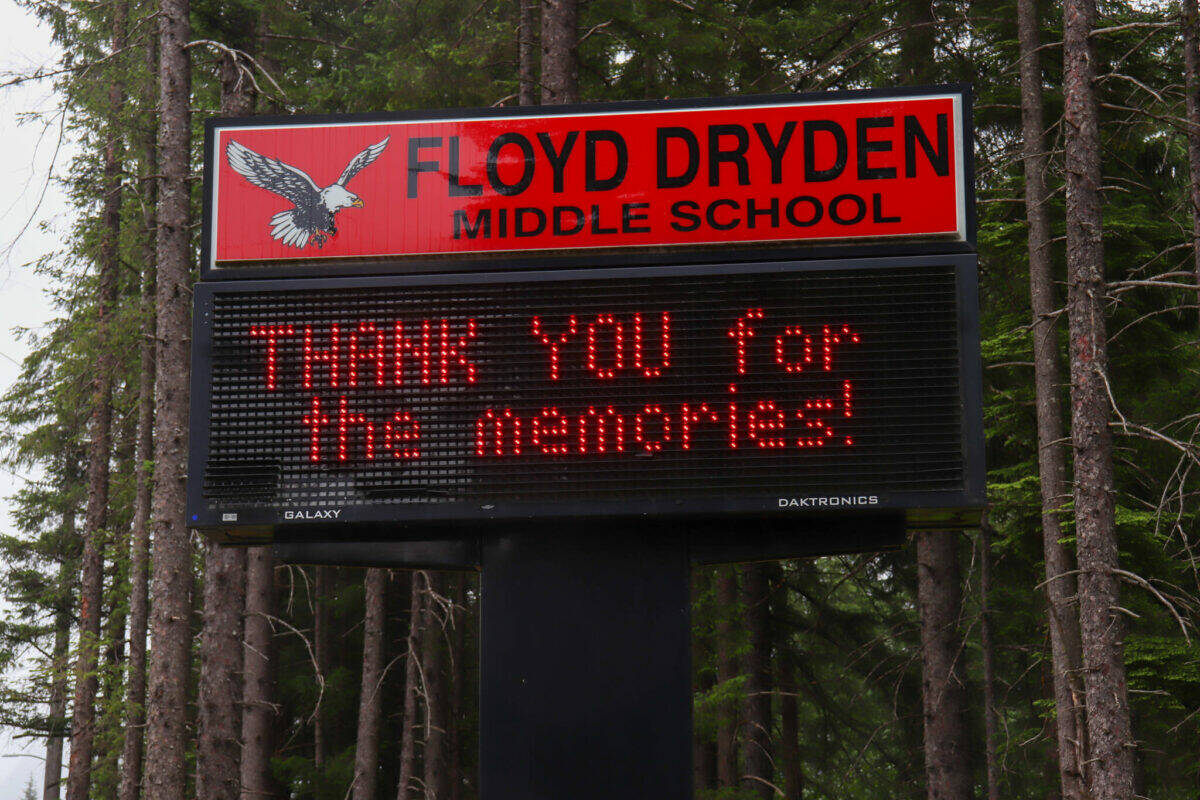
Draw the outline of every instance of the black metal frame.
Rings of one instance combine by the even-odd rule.
[[[189,524],[229,540],[260,540],[276,532],[285,537],[330,529],[327,523],[287,523],[280,509],[239,509],[236,526],[220,521],[221,512],[205,511],[201,483],[209,441],[210,398],[208,390],[212,374],[211,329],[208,323],[214,296],[222,291],[263,292],[406,285],[460,285],[498,282],[518,283],[587,278],[621,279],[654,276],[713,274],[742,274],[789,269],[798,271],[853,269],[868,265],[882,269],[948,264],[954,266],[957,277],[957,300],[963,421],[962,437],[965,481],[961,491],[879,494],[879,505],[843,511],[845,517],[870,512],[905,511],[910,527],[972,527],[978,524],[978,513],[985,501],[984,445],[982,425],[982,381],[979,354],[979,317],[975,255],[946,254],[909,257],[727,264],[675,265],[668,267],[628,267],[603,270],[572,270],[334,278],[310,280],[236,281],[196,285],[194,298],[189,470],[187,497]],[[470,527],[541,519],[600,520],[751,518],[783,520],[793,526],[801,518],[830,513],[828,508],[810,511],[777,508],[777,494],[689,500],[681,505],[674,497],[631,501],[497,502],[489,509],[467,504],[403,506],[404,520],[397,520],[398,507],[344,507],[335,528],[342,530],[355,526],[369,539],[372,530],[385,526],[390,539],[460,538],[471,535]],[[236,535],[227,532],[232,526],[241,530]]]
[[[644,521],[636,528],[646,537],[668,537],[682,542],[693,565],[730,563],[894,550],[904,546],[909,526],[904,514],[863,512],[850,517],[806,517],[801,523],[786,517],[739,519],[733,536],[727,520],[717,518],[670,521]],[[328,528],[310,531],[280,533],[271,541],[275,558],[285,563],[418,569],[480,570],[486,537],[397,539],[394,530],[382,527],[377,530],[355,528],[349,533]],[[532,523],[526,521],[489,526],[487,540],[532,533],[551,536],[557,531],[553,522]]]
[[[368,259],[313,263],[274,262],[271,266],[246,265],[215,267],[211,250],[213,215],[213,148],[217,129],[225,127],[263,127],[333,123],[401,122],[446,119],[518,118],[548,115],[545,106],[430,110],[334,115],[261,116],[246,118],[211,118],[205,123],[203,212],[200,274],[202,281],[327,277],[332,268],[342,275],[445,273],[489,271],[552,270],[580,267],[643,266],[908,255],[968,253],[976,250],[976,203],[974,193],[974,136],[972,118],[973,96],[971,84],[960,83],[893,89],[870,89],[776,95],[755,95],[714,98],[610,102],[554,106],[553,115],[559,115],[797,104],[820,101],[914,98],[942,94],[959,94],[962,102],[962,141],[955,143],[962,153],[966,219],[964,240],[898,238],[890,240],[759,243],[670,247],[658,249],[619,247],[602,250],[573,250],[565,254],[541,251],[453,256]]]

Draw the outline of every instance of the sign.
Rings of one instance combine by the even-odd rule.
[[[753,520],[904,518],[908,527],[974,525],[985,500],[968,88],[957,86],[907,90],[342,117],[217,120],[207,126],[202,279],[195,293],[188,511],[192,525],[220,536],[261,536],[410,526],[413,537],[447,537],[536,520],[638,519]]]
[[[206,223],[203,263],[207,279],[252,268],[257,274],[313,274],[308,266],[325,265],[328,271],[350,273],[437,261],[433,269],[453,270],[446,257],[479,259],[500,254],[582,254],[633,248],[682,248],[923,240],[969,243],[972,233],[965,88],[944,87],[924,90],[578,106],[565,109],[514,109],[323,119],[216,120],[208,126],[206,146]]]
[[[206,128],[205,211],[200,281],[194,292],[187,512],[192,526],[226,542],[278,537],[299,558],[377,565],[480,567],[487,607],[480,630],[480,783],[486,796],[627,796],[687,796],[690,787],[689,562],[850,551],[897,541],[904,528],[976,526],[985,486],[969,108],[966,86],[914,90],[342,118],[217,120]],[[574,704],[528,702],[565,693]],[[557,734],[584,729],[580,743]],[[600,783],[588,771],[605,763]]]
[[[792,517],[904,509],[915,526],[943,509],[980,508],[984,498],[974,256],[939,256],[522,272],[199,284],[196,288],[189,513],[196,528],[256,530],[335,523],[446,523],[554,518],[747,515]]]

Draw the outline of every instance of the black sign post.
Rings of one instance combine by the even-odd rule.
[[[566,798],[605,800],[618,797],[682,800],[691,797],[691,729],[689,567],[685,542],[678,531],[578,530],[536,525],[532,530],[490,539],[483,547],[480,689],[480,796],[490,798]]]
[[[215,121],[208,128],[203,277],[195,292],[188,510],[192,525],[226,544],[273,542],[277,557],[289,562],[482,571],[480,785],[484,800],[686,799],[692,797],[689,572],[693,565],[899,548],[907,530],[973,527],[985,500],[969,90],[954,85],[907,91],[556,108],[553,115],[522,109],[370,117]],[[610,161],[541,162],[530,144],[575,136]]]

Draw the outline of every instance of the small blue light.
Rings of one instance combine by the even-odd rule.
[[[198,515],[197,514],[193,514],[192,516],[192,520],[195,521],[198,519]]]

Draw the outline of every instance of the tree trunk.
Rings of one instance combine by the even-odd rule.
[[[996,750],[996,719],[994,645],[992,638],[989,603],[991,587],[991,529],[986,523],[981,526],[979,539],[980,553],[980,634],[983,666],[984,715],[985,731],[985,749],[987,784],[987,800],[1000,800],[999,781],[999,767]]]
[[[48,713],[49,732],[47,743],[43,785],[42,800],[59,800],[61,793],[63,745],[66,728],[66,707],[67,701],[71,618],[69,613],[61,610],[56,616],[55,639],[51,666],[52,674]],[[69,537],[75,531],[75,511],[69,511],[64,516],[64,529]]]
[[[107,130],[103,147],[103,193],[95,325],[95,369],[93,375],[88,460],[88,496],[85,518],[79,616],[79,637],[72,720],[67,800],[85,800],[89,798],[96,726],[95,702],[98,689],[98,651],[101,627],[104,552],[107,535],[112,409],[112,386],[115,357],[110,317],[115,310],[120,269],[119,255],[122,191],[121,143],[117,118],[123,103],[124,91],[119,65],[114,65],[114,76],[109,86]],[[125,49],[127,3],[115,2],[112,7],[111,53],[119,53]]]
[[[900,756],[896,764],[896,797],[911,800],[927,800],[928,791],[926,786],[924,754],[924,741],[925,729],[923,708],[919,711],[910,707],[898,715],[897,730]],[[923,676],[917,677],[916,670],[906,669],[896,680],[895,696],[912,698],[922,691],[921,680]],[[916,587],[911,585],[908,589],[910,596],[915,595]]]
[[[275,611],[274,559],[270,546],[247,548],[246,562],[241,735],[242,740],[241,781],[241,797],[245,800],[258,800],[274,797],[277,789],[271,770],[271,759],[274,753],[277,712],[275,693],[275,656],[273,618]],[[249,115],[254,111],[257,95],[248,75],[252,66],[244,58],[227,56],[222,59],[221,68],[222,93],[229,101],[224,113],[239,116]],[[256,49],[261,52],[265,49],[265,35],[271,24],[269,9],[263,8],[259,15],[255,35]],[[265,56],[259,59],[271,71],[274,67]],[[271,103],[270,112],[279,110]]]
[[[152,293],[144,289],[142,301],[143,324],[140,352],[139,402],[137,428],[137,466],[134,519],[131,527],[129,647],[119,800],[138,800],[141,783],[143,747],[143,731],[146,719],[146,638],[148,617],[149,539],[149,523],[151,488],[150,462],[152,458],[154,414],[154,321]],[[154,278],[153,261],[149,260],[145,285],[152,286]],[[147,208],[154,208],[152,198]],[[153,250],[152,238],[148,247]]]
[[[119,800],[138,800],[140,794],[146,712],[146,639],[148,619],[149,533],[152,482],[151,465],[153,454],[155,360],[155,310],[154,306],[156,229],[154,212],[157,195],[155,180],[142,178],[143,214],[141,317],[139,352],[138,414],[136,426],[136,459],[134,512],[130,536],[130,599],[129,646]],[[149,129],[143,143],[146,175],[155,175],[157,162],[155,135]],[[157,68],[157,47],[146,47],[148,67]]]
[[[1200,303],[1200,28],[1200,14],[1197,7],[1197,0],[1181,0],[1181,21],[1184,55],[1185,77],[1185,102],[1188,131],[1188,143],[1190,194],[1192,205],[1194,269],[1198,288],[1198,303]]]
[[[43,800],[59,800],[61,791],[63,743],[66,726],[66,703],[69,636],[69,621],[64,618],[56,627],[53,657],[53,675],[49,702],[48,717],[50,732],[48,736],[43,785]]]
[[[123,719],[124,686],[125,636],[128,603],[124,588],[128,586],[127,560],[118,556],[129,551],[128,535],[109,536],[108,549],[113,555],[108,565],[104,596],[103,650],[99,664],[99,689],[92,778],[89,796],[91,800],[117,800],[119,781],[120,732]],[[132,473],[134,437],[125,435],[126,442],[114,443],[114,474],[123,475]],[[126,524],[109,515],[109,524],[114,531],[124,528]],[[119,427],[114,426],[114,440],[122,435]]]
[[[934,65],[937,27],[933,9],[933,3],[928,0],[904,0],[904,15],[908,29],[904,33],[899,56],[899,79],[909,84],[927,84],[935,82]]]
[[[467,604],[466,577],[465,573],[456,573],[450,579],[449,599],[451,603],[448,630],[449,673],[451,677],[448,704],[446,739],[447,759],[446,782],[448,791],[446,800],[461,800],[462,790],[460,726],[463,710],[463,693],[467,678],[465,653]]]
[[[314,652],[317,668],[323,680],[327,681],[330,672],[332,623],[330,601],[335,589],[334,568],[326,566],[318,566],[315,571],[314,590],[314,619],[313,638]],[[329,747],[327,737],[326,704],[323,697],[314,714],[314,766],[319,773],[324,771],[327,763]]]
[[[161,0],[158,16],[160,67],[160,84],[158,153],[160,166],[157,245],[157,274],[155,470],[152,509],[154,550],[151,620],[151,650],[146,747],[145,794],[147,800],[178,800],[185,795],[188,682],[191,671],[192,555],[184,516],[189,394],[190,302],[190,65],[186,45],[190,38],[189,0]]]
[[[1044,705],[1055,702],[1052,659],[1045,658],[1046,653],[1038,653],[1041,658],[1039,671],[1039,694],[1030,696],[1029,711],[1033,720],[1042,720],[1040,736],[1045,755],[1039,777],[1049,786],[1057,786],[1046,793],[1047,800],[1062,800],[1061,788],[1057,779],[1060,762],[1058,738],[1055,734],[1056,720],[1045,719]],[[1035,669],[1030,666],[1030,654],[1026,653],[1022,659],[1027,670]]]
[[[780,708],[782,771],[784,796],[785,800],[802,800],[804,787],[803,764],[801,759],[798,700],[798,689],[795,672],[796,668],[793,655],[789,652],[781,654],[777,662],[778,680],[777,684],[780,692]]]
[[[423,756],[425,800],[445,800],[448,793],[446,740],[448,688],[445,671],[446,663],[444,655],[446,634],[443,625],[444,579],[439,573],[426,573],[429,593],[426,597],[421,642],[422,674],[424,678],[426,708]]]
[[[716,741],[711,737],[702,737],[694,726],[693,731],[693,797],[699,798],[703,794],[717,787],[717,760]],[[694,628],[692,660],[695,690],[701,695],[709,694],[715,684],[713,671],[708,668],[715,656],[712,636],[707,625],[697,624]],[[704,568],[694,568],[691,575],[691,611],[693,620],[698,622],[709,610],[701,607],[702,599],[707,596],[711,588],[712,570]]]
[[[421,632],[424,614],[423,610],[427,585],[427,572],[412,572],[411,577],[411,592],[409,626],[407,642],[405,689],[399,763],[399,775],[397,791],[397,800],[408,800],[415,764],[415,738],[417,699],[421,691],[419,661],[421,657]]]
[[[1080,619],[1088,734],[1088,776],[1092,800],[1114,800],[1133,796],[1133,742],[1122,648],[1124,622],[1119,612],[1118,551],[1114,515],[1114,484],[1107,375],[1107,334],[1104,314],[1105,284],[1102,233],[1100,142],[1094,59],[1090,38],[1095,16],[1094,0],[1064,0],[1064,94],[1068,303],[1071,367],[1072,443],[1074,456],[1076,533],[1079,568]]]
[[[774,770],[771,749],[771,730],[772,726],[770,664],[771,652],[770,629],[769,566],[763,562],[744,566],[742,592],[745,624],[750,640],[746,660],[747,690],[746,713],[747,730],[745,738],[745,772],[741,782],[749,792],[765,800],[771,800],[774,794],[771,782]]]
[[[1062,381],[1057,341],[1054,331],[1056,302],[1050,248],[1049,194],[1046,185],[1047,160],[1043,117],[1042,76],[1039,58],[1038,14],[1033,0],[1018,0],[1017,14],[1020,50],[1022,124],[1032,323],[1042,514],[1042,533],[1058,744],[1060,785],[1064,800],[1083,800],[1085,793],[1082,768],[1085,730],[1080,701],[1083,695],[1080,671],[1081,658],[1073,556],[1062,541],[1064,508],[1068,493],[1061,395]]]
[[[923,715],[927,795],[930,800],[964,800],[971,796],[971,778],[965,726],[965,695],[962,671],[962,644],[958,628],[958,617],[961,607],[961,589],[957,548],[957,534],[948,532],[921,532],[916,535],[918,570],[918,597],[921,633]]]
[[[733,567],[723,566],[718,571],[716,595],[718,619],[717,626],[717,680],[720,685],[739,676],[736,653],[738,646],[735,624],[735,609],[738,597],[737,577]],[[739,779],[738,751],[736,735],[739,717],[738,710],[733,702],[722,704],[720,721],[717,733],[717,782],[719,787],[736,787]]]
[[[385,597],[388,575],[385,569],[373,568],[365,571],[365,613],[361,680],[352,795],[353,800],[373,800],[376,793],[382,694],[381,689],[384,659],[384,644]]]
[[[961,603],[957,531],[925,532],[915,534],[921,639],[926,789],[929,800],[962,800],[970,795],[970,767],[965,738],[965,694],[962,677],[961,642],[958,626]],[[935,79],[936,20],[930,0],[906,0],[904,15],[911,28],[902,41],[900,59],[902,77],[912,83],[932,83]]]
[[[248,116],[254,111],[256,96],[251,74],[252,65],[243,53],[233,54],[226,53],[221,58],[219,65],[219,76],[221,87],[220,108],[222,116]]]
[[[205,572],[203,599],[203,626],[201,630],[196,793],[198,800],[238,800],[239,794],[242,677],[243,663],[242,637],[246,570],[245,549],[209,543],[205,544]]]
[[[578,74],[578,53],[577,30],[578,7],[577,0],[541,0],[541,98],[543,104],[579,103]]]
[[[247,549],[244,636],[244,668],[243,677],[241,795],[245,800],[260,800],[274,796],[274,784],[271,776],[270,761],[274,748],[275,704],[273,678],[273,662],[274,658],[272,618],[274,614],[274,561],[269,545]]]
[[[537,41],[535,30],[535,14],[539,0],[517,0],[519,7],[518,38],[518,64],[519,76],[518,103],[522,106],[529,106],[537,104],[538,86],[535,56]]]
[[[205,547],[205,577],[201,635],[196,789],[198,800],[236,800],[240,795],[241,730],[244,655],[243,646],[247,562],[245,549],[207,543]],[[242,57],[225,54],[220,61],[219,72],[221,86],[220,109],[224,116],[238,116],[250,113],[254,103],[252,85],[244,73],[249,69]]]

